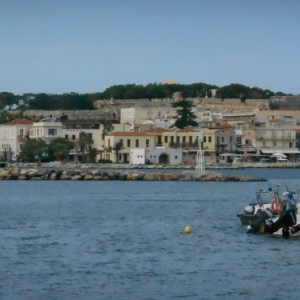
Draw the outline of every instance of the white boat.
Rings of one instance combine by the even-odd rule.
[[[300,194],[300,191],[291,191],[286,186],[286,190],[283,194],[284,198],[279,196],[279,189],[274,190],[270,189],[267,191],[260,191],[256,193],[257,197],[257,204],[252,204],[246,207],[243,214],[238,215],[244,225],[248,224],[247,233],[267,233],[274,236],[282,236],[287,237],[296,236],[300,236],[300,202],[296,201],[294,197],[295,194]],[[268,203],[264,203],[263,204],[261,194],[272,193],[272,200]]]

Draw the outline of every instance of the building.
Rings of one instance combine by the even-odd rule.
[[[58,137],[62,137],[62,123],[52,118],[45,118],[38,122],[34,122],[31,127],[30,129],[29,136],[30,138],[39,139],[46,140],[44,141],[49,142]]]
[[[130,150],[133,148],[138,149],[155,148],[154,142],[155,140],[155,136],[145,132],[114,132],[105,136],[105,140],[103,153],[101,155],[102,159],[107,159],[113,162],[129,163],[130,159]],[[121,143],[124,147],[117,153],[113,149],[117,143]]]
[[[288,159],[296,159],[297,155],[300,153],[297,147],[296,124],[296,119],[272,119],[265,121],[257,121],[255,133],[256,145],[259,154],[266,155],[271,155],[277,152],[287,155]]]
[[[121,118],[120,122],[121,124],[128,123],[132,125],[133,126],[137,124],[142,124],[147,120],[151,119],[152,120],[158,118],[162,118],[167,115],[175,115],[177,114],[176,109],[170,106],[165,107],[163,106],[158,106],[160,107],[140,108],[133,108],[135,107],[127,108],[122,108],[121,111]]]
[[[162,147],[155,147],[157,148],[135,149],[131,149],[130,152],[130,164],[138,165],[139,164],[158,164],[177,165],[181,165],[182,163],[183,155],[182,148],[177,149],[173,149]]]
[[[21,156],[22,146],[25,141],[29,136],[29,131],[33,123],[31,120],[24,118],[19,118],[9,122],[5,124],[0,125],[0,161],[8,161],[15,160]]]

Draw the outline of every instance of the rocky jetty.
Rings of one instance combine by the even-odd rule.
[[[243,182],[258,181],[267,181],[266,179],[241,176],[234,176],[208,171],[201,173],[192,171],[178,172],[139,172],[135,170],[133,171],[101,171],[101,169],[92,169],[88,170],[76,169],[72,170],[56,169],[46,169],[30,168],[26,169],[12,168],[0,169],[0,180],[124,180],[131,181],[135,180],[148,181],[224,181],[239,181]]]

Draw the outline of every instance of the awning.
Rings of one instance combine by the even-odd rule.
[[[260,151],[264,154],[273,154],[277,152],[285,154],[300,154],[300,153],[299,149],[295,148],[284,149],[274,148],[261,148]]]

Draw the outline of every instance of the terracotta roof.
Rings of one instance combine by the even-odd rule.
[[[4,124],[6,125],[32,125],[33,123],[34,122],[30,120],[25,118],[17,118],[19,119],[15,119],[7,123]]]
[[[172,130],[159,127],[160,128],[152,128],[148,130],[147,130],[144,132],[151,133],[156,133],[154,132],[159,133],[168,132],[172,131]]]
[[[151,136],[148,133],[144,132],[114,132],[107,135],[108,136]]]
[[[194,127],[193,127],[189,126],[191,127],[186,127],[182,129],[178,129],[177,132],[196,132],[200,131],[198,130]]]
[[[215,125],[210,127],[210,128],[215,129],[229,129],[233,128],[233,126],[227,123],[218,123]]]

